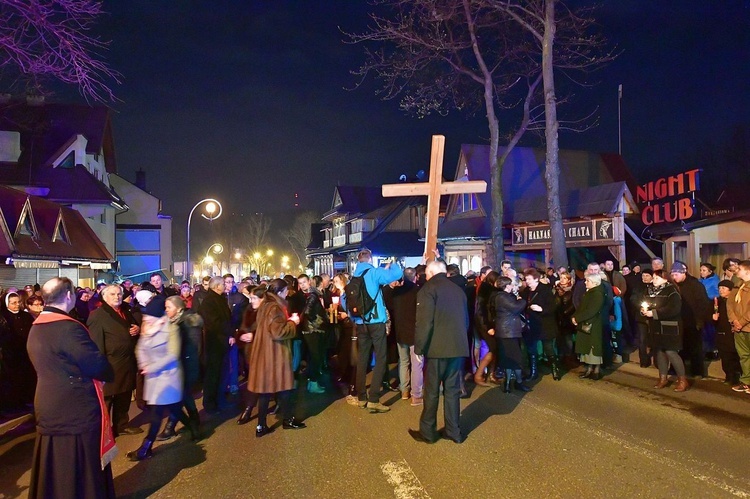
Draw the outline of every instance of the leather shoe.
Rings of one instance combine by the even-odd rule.
[[[256,429],[256,437],[259,438],[271,433],[275,430],[274,429],[267,426],[257,426]]]
[[[441,437],[441,438],[449,440],[457,444],[462,444],[465,439],[462,434],[458,439],[455,439],[447,435],[445,429],[442,429],[438,431]]]
[[[423,443],[432,444],[436,442],[438,440],[431,440],[427,438],[418,430],[408,429],[409,434],[415,441]]]
[[[248,406],[243,412],[237,422],[238,425],[243,425],[249,422],[251,418],[251,413],[252,409]]]
[[[119,430],[117,430],[117,434],[120,435],[131,435],[140,434],[144,432],[144,430],[139,427],[126,427]]]
[[[282,425],[283,429],[301,429],[306,428],[306,424],[302,422],[297,421],[293,416],[292,418],[283,420],[283,421]]]

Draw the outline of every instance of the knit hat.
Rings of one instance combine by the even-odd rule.
[[[687,273],[687,267],[684,262],[679,261],[675,261],[672,266],[670,270],[670,273]]]
[[[732,289],[734,288],[734,285],[732,281],[730,280],[723,280],[718,283],[718,287],[725,287],[731,290]]]
[[[653,275],[653,271],[650,269],[644,269],[643,271],[642,269],[642,274],[644,274]]]
[[[141,290],[136,293],[135,298],[140,306],[145,307],[154,295],[155,294],[151,292],[146,290]]]

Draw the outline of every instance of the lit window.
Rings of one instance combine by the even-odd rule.
[[[475,194],[471,193],[464,193],[459,196],[457,202],[456,213],[464,213],[474,211],[478,209],[478,203]]]

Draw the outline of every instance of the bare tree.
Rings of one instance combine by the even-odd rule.
[[[311,240],[311,230],[312,224],[320,221],[320,216],[314,212],[310,211],[306,211],[299,214],[291,226],[286,230],[282,231],[282,235],[287,241],[291,249],[298,261],[298,264],[304,267],[307,263],[306,249]]]
[[[91,30],[97,18],[102,15],[101,2],[90,0],[0,0],[0,67],[5,77],[15,78],[17,82],[26,80],[28,92],[39,92],[42,79],[50,78],[69,84],[77,85],[84,98],[102,102],[116,100],[108,82],[119,82],[120,75],[101,60],[101,53],[108,43],[91,34]]]
[[[489,157],[491,200],[491,233],[494,264],[498,267],[504,255],[502,231],[503,208],[502,185],[502,171],[504,163],[523,135],[530,130],[541,130],[543,126],[545,105],[538,91],[543,78],[542,46],[529,37],[529,28],[510,15],[509,5],[489,0],[374,0],[375,4],[392,14],[386,17],[374,13],[370,15],[373,23],[364,34],[348,34],[350,42],[367,44],[364,64],[353,73],[363,81],[371,74],[383,83],[378,93],[386,100],[399,98],[402,110],[422,116],[435,112],[446,114],[451,110],[474,112],[484,109],[490,134]],[[498,114],[502,110],[521,106],[522,112],[520,122],[513,126],[504,128],[513,130],[507,137],[507,145],[498,159],[500,131]],[[554,101],[554,83],[550,81],[553,90],[551,94]],[[565,54],[560,61],[573,56]],[[544,23],[539,31],[544,33]]]
[[[568,262],[563,223],[559,194],[559,152],[558,131],[560,127],[557,112],[557,103],[555,83],[555,68],[567,71],[589,71],[598,68],[614,57],[611,53],[600,52],[605,43],[601,36],[589,32],[594,21],[590,9],[582,10],[576,13],[568,9],[558,0],[506,0],[498,2],[490,2],[501,12],[515,21],[532,37],[531,42],[539,49],[527,51],[532,57],[536,53],[540,63],[543,83],[545,118],[545,132],[546,154],[545,182],[547,190],[547,204],[551,235],[552,257],[556,267],[568,266]],[[556,14],[556,4],[561,5],[561,10]]]
[[[256,251],[267,246],[269,233],[273,221],[262,213],[257,213],[246,217],[245,223],[239,232],[238,238],[239,246],[247,249],[250,251]]]

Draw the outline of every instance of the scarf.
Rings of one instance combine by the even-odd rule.
[[[103,381],[92,379],[99,403],[101,416],[100,449],[100,460],[102,471],[113,460],[118,451],[115,441],[111,425],[110,417],[104,400],[103,389]],[[34,324],[48,324],[63,321],[71,321],[77,323],[82,327],[90,334],[87,328],[81,323],[69,316],[51,311],[43,311],[35,321]]]

